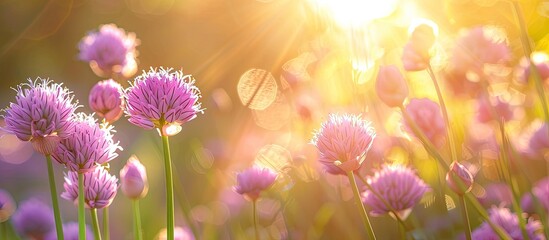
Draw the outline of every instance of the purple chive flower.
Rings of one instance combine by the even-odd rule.
[[[52,156],[58,162],[68,167],[71,171],[75,171],[80,173],[84,173],[92,171],[98,166],[106,163],[119,156],[115,151],[121,149],[118,144],[113,141],[112,136],[113,126],[99,126],[91,115],[80,113],[76,116],[74,133],[69,138],[62,140]]]
[[[142,198],[146,195],[148,191],[148,187],[146,171],[145,167],[144,167],[136,156],[131,156],[125,166],[121,169],[120,173],[121,187],[123,193],[129,198],[134,199],[138,199]]]
[[[80,53],[79,56],[80,60],[87,61],[97,75],[104,77],[108,77],[114,74],[120,74],[125,77],[129,77],[136,73],[137,68],[136,57],[137,53],[135,48],[139,44],[139,40],[137,40],[134,33],[126,33],[123,29],[119,28],[114,24],[101,25],[98,32],[91,32],[80,41],[79,46]]]
[[[43,239],[51,230],[55,231],[55,225],[53,213],[52,209],[47,205],[40,201],[35,199],[30,199],[25,201],[20,204],[19,208],[12,217],[12,222],[14,227],[18,234],[25,237],[32,239]]]
[[[532,189],[533,196],[534,195],[537,199],[537,200],[545,210],[549,212],[549,177],[545,177],[537,182]],[[530,193],[526,193],[525,197],[523,197],[524,202],[523,203],[530,208],[535,210],[534,203],[535,203]]]
[[[502,208],[492,207],[489,212],[489,216],[491,221],[495,224],[501,227],[512,239],[519,240],[523,239],[522,233],[519,225],[519,221],[517,215],[513,213],[507,208]],[[499,237],[488,223],[484,222],[481,226],[476,229],[472,232],[472,239],[495,240],[499,239]],[[526,231],[530,239],[535,240],[544,240],[545,238],[542,232],[542,226],[540,222],[532,219],[527,222],[526,227]]]
[[[333,174],[340,174],[344,175],[349,171],[353,171],[358,169],[364,160],[376,136],[375,129],[371,126],[371,122],[363,119],[357,115],[343,114],[345,115],[330,114],[327,121],[323,123],[320,130],[315,133],[312,142],[318,149],[320,153],[319,160],[324,166],[327,172]]]
[[[411,210],[421,199],[425,192],[429,191],[429,187],[410,169],[402,165],[384,165],[380,171],[376,172],[374,176],[368,179],[368,183],[370,184],[373,190],[383,197],[385,201],[391,206],[391,208],[387,207],[384,202],[380,199],[372,192],[368,190],[363,193],[363,202],[371,209],[370,213],[373,215],[382,215],[390,212],[392,208],[403,220],[407,217]]]
[[[14,212],[16,208],[15,202],[11,196],[8,192],[1,189],[0,190],[0,223],[7,221],[12,215]]]
[[[396,107],[401,106],[404,101],[408,96],[409,90],[406,81],[398,68],[394,65],[388,65],[379,67],[379,72],[376,81],[376,92],[380,100],[390,107]]]
[[[508,121],[513,119],[513,111],[512,107],[509,102],[505,101],[499,97],[496,97],[493,102],[488,100],[481,96],[477,103],[477,120],[482,123],[486,123],[492,120],[501,120]],[[498,119],[494,119],[492,112],[494,109]]]
[[[174,240],[195,240],[195,239],[190,228],[186,227],[175,227],[174,230]],[[158,234],[155,239],[160,240],[167,240],[167,231],[164,227]]]
[[[110,174],[104,167],[100,166],[93,171],[84,174],[84,184],[85,204],[86,208],[94,208],[99,209],[107,207],[111,204],[117,192],[118,188],[117,182],[118,180],[115,176]],[[78,173],[73,171],[66,173],[64,187],[65,191],[61,195],[62,198],[72,201],[76,204],[78,203]]]
[[[145,72],[140,76],[136,77],[134,81],[126,91],[125,96],[127,104],[126,113],[129,117],[129,121],[134,124],[145,129],[151,129],[156,128],[161,130],[161,134],[169,136],[177,134],[181,129],[181,125],[196,118],[198,112],[202,112],[201,105],[198,101],[200,97],[200,91],[194,84],[194,80],[191,75],[184,75],[182,71],[171,72],[171,68],[166,70],[161,68],[158,70],[150,68],[149,72]]]
[[[450,170],[446,176],[446,181],[450,189],[456,193],[462,195],[468,192],[472,189],[472,185],[474,181],[474,178],[470,171],[463,165],[458,162],[453,162],[450,166]],[[460,186],[458,181],[461,181],[462,186]]]
[[[107,122],[112,123],[118,120],[122,116],[123,110],[125,107],[125,102],[123,96],[123,90],[121,85],[112,79],[101,81],[94,85],[90,92],[89,99],[89,104],[91,109],[98,115],[106,120]]]
[[[274,183],[277,177],[277,174],[271,170],[267,168],[262,168],[254,166],[237,174],[237,183],[233,190],[242,195],[247,199],[251,201],[254,201],[258,199],[261,192],[271,187]]]
[[[542,81],[546,83],[549,81],[549,55],[543,52],[533,52],[531,56],[531,61],[537,69],[538,72]],[[530,65],[530,60],[529,62],[525,56],[520,61],[518,66],[515,71],[516,76],[521,83],[527,83],[529,79],[531,74]]]
[[[412,120],[418,127],[423,133],[435,146],[440,147],[445,143],[446,139],[446,125],[443,119],[439,105],[435,102],[431,100],[426,98],[420,99],[411,99],[405,110]],[[404,121],[404,129],[409,133],[415,136],[412,130],[407,121]]]
[[[71,93],[68,89],[62,87],[62,84],[56,84],[49,80],[39,78],[34,81],[30,80],[17,86],[16,91],[16,101],[11,103],[9,107],[4,110],[5,114],[4,119],[6,126],[3,130],[16,135],[21,141],[30,141],[36,151],[46,155],[50,155],[56,147],[59,141],[68,137],[73,130],[74,125],[72,119],[75,111],[77,107],[77,103],[73,103],[73,97]]]
[[[545,157],[546,152],[549,150],[549,143],[548,126],[546,123],[542,123],[534,132],[528,141],[527,152],[527,153],[531,158],[536,159],[543,160]]]
[[[64,237],[65,240],[79,240],[79,226],[77,222],[69,222],[62,225],[63,229]],[[45,240],[57,240],[57,235],[55,230],[53,230],[48,233],[44,239]],[[87,224],[86,227],[86,239],[92,239],[95,237],[94,236],[91,230]]]

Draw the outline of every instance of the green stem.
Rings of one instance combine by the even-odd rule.
[[[110,236],[109,221],[109,207],[105,207],[103,210],[103,239],[108,240],[110,240]]]
[[[169,144],[168,136],[162,135],[163,148],[164,156],[165,170],[166,186],[167,198],[166,196],[167,206],[167,240],[174,240],[174,201],[173,188],[172,165]]]
[[[134,238],[137,240],[142,240],[142,233],[141,220],[139,204],[139,200],[132,200],[133,209],[134,217]]]
[[[461,207],[463,220],[465,222],[463,222],[465,229],[466,240],[472,240],[470,224],[470,221],[466,204],[465,200],[462,194],[458,196]]]
[[[370,240],[375,240],[376,238],[373,230],[369,219],[366,213],[366,211],[362,203],[358,189],[355,179],[353,171],[348,171],[347,174],[350,184],[351,182],[351,187],[353,191],[354,195],[355,202],[359,208],[359,211],[361,215],[363,222],[368,234]]]
[[[433,82],[441,109],[444,120],[446,124],[447,130],[447,135],[448,143],[452,158],[452,162],[457,160],[457,153],[456,153],[454,137],[450,124],[446,105],[441,91],[435,74],[434,73],[430,64],[429,64],[427,70]]]
[[[63,240],[64,239],[64,235],[62,226],[62,222],[59,208],[58,199],[54,175],[53,167],[51,157],[50,155],[45,155],[47,162],[48,176],[49,180],[50,192],[54,213],[55,223],[56,227],[57,239]]]
[[[8,226],[7,228],[8,221],[3,221],[5,222],[0,222],[0,230],[2,238],[3,239],[8,239]]]
[[[101,240],[101,235],[100,231],[98,218],[97,215],[97,209],[95,208],[91,208],[90,210],[91,218],[93,229],[95,240]]]
[[[79,233],[79,240],[86,240],[86,231],[85,214],[84,203],[85,205],[84,198],[84,183],[83,185],[84,179],[84,174],[82,173],[78,173],[78,193],[79,191],[78,198],[78,213]]]
[[[403,225],[399,222],[397,222],[399,229],[399,230],[401,237],[402,240],[406,240],[407,239],[406,234],[406,230],[404,225]]]
[[[256,205],[257,200],[254,200],[253,203],[253,221],[254,227],[255,239],[258,240],[260,239],[259,231],[258,227],[257,210],[257,203]]]

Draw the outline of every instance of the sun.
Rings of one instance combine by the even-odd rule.
[[[400,0],[381,0],[383,1],[375,0],[308,0],[319,10],[323,13],[327,13],[339,25],[343,27],[354,27],[362,25],[379,18],[385,17],[393,13],[399,5]]]

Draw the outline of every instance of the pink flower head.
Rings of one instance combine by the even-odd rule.
[[[410,37],[409,42],[405,45],[403,53],[402,58],[403,65],[405,70],[410,71],[418,71],[422,70],[427,69],[430,63],[431,54],[430,51],[433,46],[435,42],[435,33],[433,28],[427,24],[419,24],[413,31]]]
[[[469,170],[463,165],[458,162],[453,162],[450,166],[450,170],[446,176],[446,181],[450,189],[456,193],[462,195],[470,191],[472,187],[474,180],[473,176]],[[459,181],[461,182],[461,187],[460,185]]]
[[[512,192],[508,184],[502,183],[493,183],[486,186],[484,194],[478,197],[479,202],[485,207],[489,207],[493,205],[502,206],[510,206],[512,202]]]
[[[462,32],[456,41],[451,58],[451,67],[460,72],[466,73],[470,72],[475,73],[478,75],[484,72],[485,65],[504,64],[511,60],[511,52],[506,40],[504,33],[500,30],[494,27],[480,26]]]
[[[315,133],[312,142],[317,148],[320,153],[319,160],[324,166],[327,172],[334,174],[340,174],[344,175],[349,171],[353,171],[358,169],[364,160],[368,152],[371,147],[376,134],[374,129],[371,125],[370,121],[364,120],[358,115],[342,114],[344,115],[330,114],[327,121],[323,123],[320,130]]]
[[[112,136],[113,126],[99,126],[91,115],[80,113],[76,116],[74,133],[69,138],[62,140],[55,151],[52,156],[55,160],[69,168],[71,171],[75,171],[80,173],[84,173],[92,171],[97,167],[110,161],[119,155],[115,152],[122,149],[118,144],[113,141]]]
[[[176,226],[174,229],[174,240],[195,240],[195,237],[194,237],[192,232],[189,227],[182,227]],[[167,240],[167,229],[163,228],[158,234],[155,239],[160,240]]]
[[[36,151],[49,156],[55,149],[59,141],[66,138],[72,133],[74,126],[72,119],[75,111],[77,107],[77,103],[73,103],[73,97],[71,93],[68,89],[62,87],[62,84],[56,84],[49,80],[39,78],[34,81],[29,80],[29,82],[18,85],[16,89],[17,94],[15,103],[10,103],[10,106],[4,110],[5,114],[4,119],[6,126],[3,130],[16,135],[21,141],[30,141]]]
[[[523,239],[522,233],[519,225],[519,221],[517,215],[513,213],[507,208],[502,208],[492,207],[489,212],[489,217],[492,222],[502,228],[512,239],[521,240]],[[476,229],[472,232],[472,239],[496,240],[500,239],[499,237],[488,223],[484,222],[481,226]],[[532,219],[526,222],[526,231],[529,239],[536,240],[544,240],[545,238],[542,232],[542,226],[540,222]]]
[[[69,222],[67,223],[63,223],[63,226],[62,224],[64,239],[67,240],[79,240],[79,226],[77,222]],[[44,239],[45,240],[57,240],[57,233],[55,229],[54,229],[49,232]],[[91,230],[87,224],[85,228],[86,235],[86,239],[94,239],[94,236]]]
[[[196,118],[198,112],[202,112],[201,105],[198,101],[200,97],[200,91],[194,84],[194,80],[191,75],[183,75],[182,71],[171,72],[171,69],[162,69],[157,70],[151,68],[150,72],[144,72],[140,77],[139,75],[127,90],[125,96],[127,103],[126,113],[130,117],[129,121],[134,124],[145,129],[151,129],[156,128],[162,130],[161,135],[174,135],[180,131],[166,131],[173,127],[177,128],[181,125]]]
[[[110,174],[104,167],[101,166],[90,172],[83,174],[84,180],[84,192],[85,204],[87,208],[94,208],[99,209],[107,207],[111,204],[118,190],[117,179],[115,176]],[[64,187],[65,191],[61,195],[62,198],[72,201],[76,204],[78,203],[78,173],[73,171],[66,173]]]
[[[91,109],[98,115],[106,120],[107,122],[112,123],[118,120],[122,116],[123,110],[125,107],[125,102],[123,96],[123,90],[121,85],[112,79],[101,81],[94,85],[90,92],[89,99],[89,104]]]
[[[131,156],[125,166],[121,169],[120,173],[121,185],[122,192],[128,197],[132,199],[138,199],[142,198],[147,194],[148,190],[148,185],[146,171],[145,167],[144,167],[136,156]]]
[[[411,99],[405,110],[412,120],[418,127],[423,133],[435,146],[440,147],[444,144],[446,140],[446,129],[446,125],[443,119],[439,105],[435,102],[431,100],[426,98],[420,99]],[[404,121],[404,129],[409,133],[415,135],[412,130],[407,121]]]
[[[543,160],[546,154],[549,149],[549,130],[547,124],[548,123],[543,123],[540,127],[536,129],[528,141],[527,152],[528,154],[531,158]]]
[[[16,208],[15,202],[11,196],[8,192],[1,189],[0,190],[0,223],[7,221],[14,212]]]
[[[513,115],[513,110],[509,102],[505,101],[499,97],[496,97],[493,102],[488,100],[484,97],[480,96],[478,101],[477,110],[477,120],[482,123],[486,123],[495,120],[492,111],[494,111],[497,116],[498,120],[508,121],[513,119],[514,113]]]
[[[42,239],[52,230],[54,230],[55,226],[54,218],[52,209],[47,205],[40,201],[36,199],[29,199],[20,204],[19,208],[12,217],[12,223],[14,227],[18,234],[24,237],[31,239]]]
[[[408,95],[408,87],[406,82],[404,78],[396,66],[392,65],[388,65],[386,66],[382,66],[380,67],[376,82],[376,92],[379,98],[386,104],[390,107],[396,107],[401,106],[404,101]]]
[[[534,52],[531,56],[531,61],[536,68],[540,76],[541,80],[545,82],[549,82],[549,55],[543,52]],[[518,79],[520,83],[527,83],[531,75],[530,62],[525,56],[520,60],[519,64],[515,70],[515,74]]]
[[[411,210],[421,199],[425,192],[429,191],[429,188],[412,170],[405,166],[396,164],[398,165],[384,165],[382,169],[376,172],[374,176],[368,179],[368,182],[374,191],[384,198],[380,200],[372,191],[368,190],[363,193],[363,202],[371,208],[371,215],[382,215],[390,212],[392,208],[401,218],[405,219],[411,211]],[[391,207],[386,206],[383,200],[389,204]]]
[[[262,168],[254,166],[237,174],[237,183],[234,189],[237,193],[245,196],[245,198],[251,201],[254,201],[258,199],[261,192],[271,187],[274,183],[277,177],[277,174],[271,170],[267,168]]]
[[[81,60],[89,62],[91,67],[97,75],[105,77],[111,76],[113,74],[121,74],[125,77],[128,77],[136,73],[137,67],[136,60],[135,58],[137,54],[135,47],[139,44],[139,40],[137,40],[134,33],[126,33],[123,29],[119,28],[114,24],[101,25],[98,32],[91,32],[81,40],[78,47],[80,51],[79,57]]]
[[[532,192],[537,199],[537,200],[546,211],[549,212],[549,177],[545,177],[537,182],[533,188],[532,187]],[[532,201],[533,203],[533,199],[531,199]]]

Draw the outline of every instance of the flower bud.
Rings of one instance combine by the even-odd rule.
[[[405,70],[410,71],[418,71],[422,70],[427,69],[430,63],[431,55],[430,51],[434,44],[436,38],[435,33],[433,28],[427,24],[421,24],[416,26],[411,34],[409,41],[405,46],[403,52],[402,59],[403,65]]]
[[[112,123],[118,120],[122,115],[125,104],[125,102],[122,96],[122,86],[114,80],[110,79],[108,80],[101,81],[94,85],[90,92],[89,99],[89,104],[91,109],[108,122]]]
[[[380,67],[376,83],[376,91],[379,98],[386,104],[390,107],[396,107],[401,105],[408,95],[408,87],[406,82],[404,78],[396,66],[391,65]]]
[[[121,186],[122,192],[129,198],[134,199],[138,199],[142,198],[147,194],[148,190],[148,185],[145,167],[141,163],[135,155],[131,156],[126,164],[120,172]]]
[[[457,162],[453,162],[450,166],[450,171],[447,173],[446,178],[447,183],[450,189],[459,195],[462,195],[468,192],[472,189],[472,185],[474,181],[473,175],[470,172],[465,166]]]

